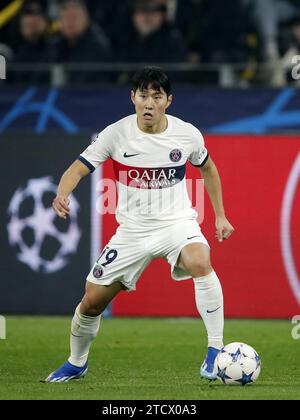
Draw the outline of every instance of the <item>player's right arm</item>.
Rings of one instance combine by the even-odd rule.
[[[114,138],[114,132],[110,126],[98,134],[93,142],[78,158],[63,175],[59,184],[57,195],[53,203],[53,207],[58,216],[64,219],[69,215],[70,209],[69,205],[70,203],[69,197],[73,191],[77,186],[82,178],[95,171],[97,167],[106,161],[111,155],[111,139]]]
[[[66,219],[69,214],[70,210],[69,206],[70,202],[69,197],[70,195],[77,186],[81,180],[81,179],[90,174],[90,170],[80,160],[76,160],[68,169],[63,175],[60,181],[58,188],[57,195],[53,202],[53,208],[57,214],[61,218]]]

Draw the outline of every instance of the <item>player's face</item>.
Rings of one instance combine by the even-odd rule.
[[[134,103],[139,122],[143,125],[147,127],[151,127],[157,125],[161,122],[165,115],[167,108],[171,105],[172,101],[172,95],[168,96],[164,91],[157,91],[151,88],[143,91],[137,89],[136,93],[132,92],[131,97],[133,103]]]

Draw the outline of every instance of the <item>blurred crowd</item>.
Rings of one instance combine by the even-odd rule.
[[[0,54],[5,56],[9,62],[14,64],[23,63],[37,65],[41,63],[85,64],[98,63],[186,63],[197,64],[244,63],[239,76],[249,81],[255,78],[257,65],[263,63],[269,65],[270,71],[267,76],[276,86],[290,82],[289,76],[292,56],[300,54],[300,0],[46,0],[0,0]],[[115,74],[107,72],[76,70],[68,69],[68,84],[82,84],[109,81],[113,78],[126,81],[126,71],[120,71]],[[41,71],[32,73],[23,71],[13,72],[11,83],[34,82],[40,83],[49,82],[47,72]]]

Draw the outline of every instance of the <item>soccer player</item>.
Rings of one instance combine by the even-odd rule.
[[[157,257],[164,257],[171,264],[172,276],[175,280],[194,279],[196,305],[206,327],[208,335],[208,352],[199,375],[210,380],[215,380],[214,361],[223,345],[224,313],[222,288],[216,273],[212,267],[210,259],[210,248],[197,222],[197,212],[193,210],[187,192],[185,177],[187,161],[199,168],[215,212],[217,238],[221,242],[232,234],[234,229],[225,216],[220,178],[216,167],[208,153],[201,133],[194,126],[165,113],[172,102],[171,86],[168,76],[158,68],[147,67],[135,75],[131,99],[135,107],[136,114],[127,117],[103,130],[96,139],[80,156],[63,175],[53,205],[55,212],[65,220],[70,212],[69,196],[81,180],[109,158],[113,161],[119,196],[118,207],[116,216],[119,226],[115,234],[104,249],[87,278],[86,292],[75,312],[71,327],[71,352],[68,361],[47,377],[46,382],[64,382],[86,376],[88,368],[88,356],[91,345],[98,333],[102,313],[115,296],[122,290],[133,291],[140,276],[148,264]]]

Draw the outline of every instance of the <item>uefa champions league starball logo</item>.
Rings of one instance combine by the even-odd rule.
[[[32,271],[48,274],[54,273],[62,269],[67,266],[71,255],[76,253],[81,236],[81,232],[78,226],[78,215],[80,207],[74,196],[71,196],[70,213],[69,225],[67,230],[60,230],[57,222],[58,218],[51,206],[52,200],[45,200],[46,196],[54,198],[58,187],[52,181],[52,177],[44,177],[46,178],[34,179],[29,180],[25,188],[21,187],[16,191],[12,198],[8,208],[8,237],[9,243],[17,252],[16,256],[18,260],[29,267]],[[47,247],[47,240],[53,241],[56,245],[54,254],[45,256],[44,251]],[[25,215],[21,213],[23,208],[28,202],[30,209]]]

